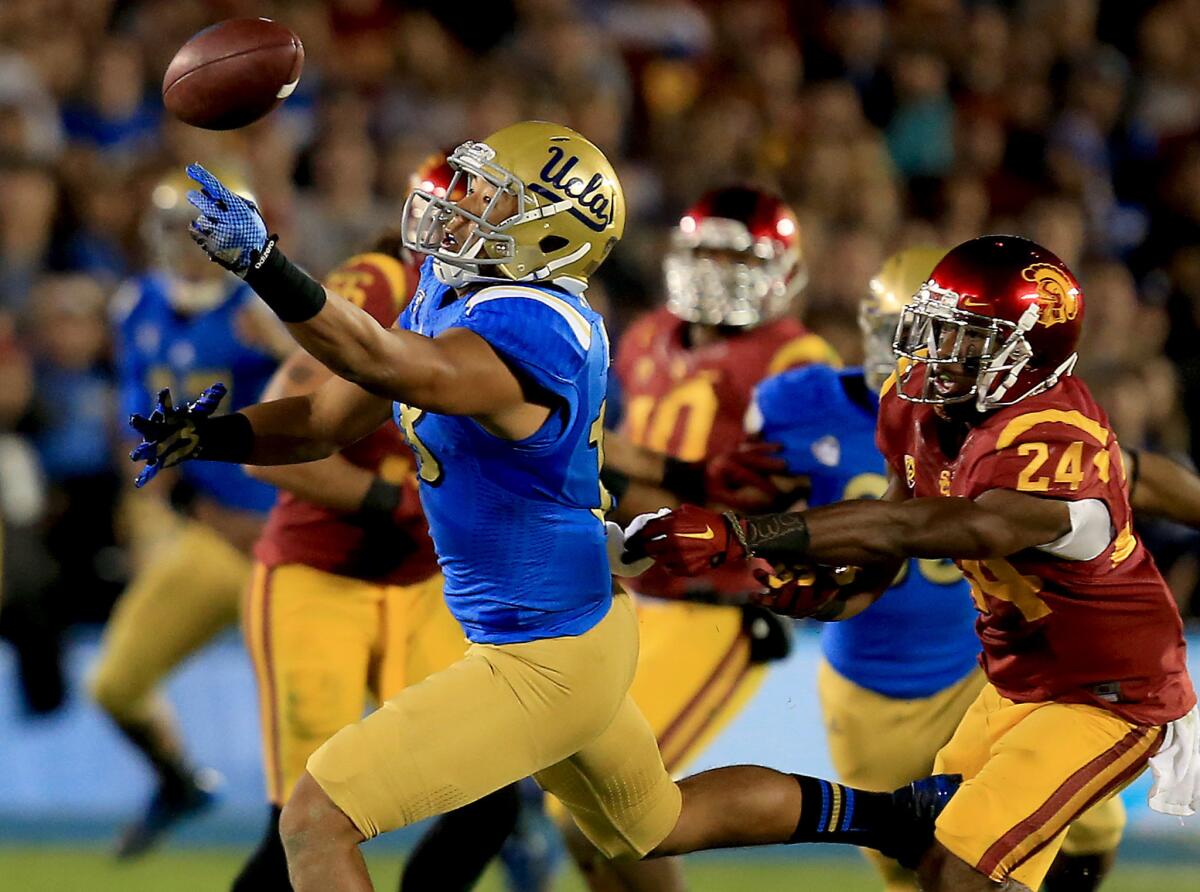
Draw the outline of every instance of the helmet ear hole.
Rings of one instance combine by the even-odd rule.
[[[568,240],[562,236],[556,235],[547,235],[538,242],[538,246],[543,254],[549,254],[559,250],[569,244]]]

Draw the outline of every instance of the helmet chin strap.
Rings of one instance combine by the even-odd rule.
[[[452,265],[439,258],[435,258],[433,269],[435,276],[442,284],[456,288],[464,286],[477,279],[478,266],[473,265],[469,267]]]

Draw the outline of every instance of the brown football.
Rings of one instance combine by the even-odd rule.
[[[265,18],[243,18],[223,21],[198,32],[183,45],[171,61],[164,76],[162,90],[164,104],[171,113],[189,125],[211,130],[227,130],[245,126],[267,114],[285,99],[297,86],[304,60],[304,51],[300,39],[287,27]]]

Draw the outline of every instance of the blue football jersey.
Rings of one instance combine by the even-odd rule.
[[[228,413],[255,402],[278,364],[273,356],[239,337],[238,317],[256,297],[247,285],[232,282],[229,297],[214,309],[186,315],[178,312],[168,299],[169,278],[158,274],[148,274],[126,283],[114,302],[113,316],[120,389],[121,428],[131,413],[148,414],[158,391],[168,386],[176,403],[196,398],[210,383],[223,382],[229,390],[220,410]],[[254,512],[267,512],[275,502],[275,489],[248,476],[241,466],[222,462],[190,461],[179,465],[181,477],[195,488],[197,493],[227,507]]]
[[[823,626],[822,647],[826,659],[839,673],[861,686],[891,698],[925,698],[963,679],[976,664],[980,647],[974,628],[976,613],[966,581],[951,560],[911,560],[890,592],[855,618]],[[807,476],[811,482],[811,507],[846,499],[882,497],[887,485],[885,460],[874,445],[878,398],[866,387],[861,368],[839,371],[817,364],[775,376],[759,384],[748,425],[759,426],[764,440],[781,444],[790,473]]]
[[[611,578],[606,557],[603,512],[609,500],[599,481],[609,348],[603,320],[582,298],[552,287],[513,283],[484,287],[463,296],[437,281],[427,260],[414,298],[399,319],[398,326],[432,338],[450,328],[467,328],[482,337],[519,376],[552,395],[559,406],[535,434],[515,442],[490,434],[470,417],[442,415],[397,403],[395,418],[418,459],[422,502],[444,575],[446,602],[473,642],[508,643],[582,634],[604,617],[611,603]]]

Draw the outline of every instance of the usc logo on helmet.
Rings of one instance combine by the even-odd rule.
[[[1053,265],[1044,263],[1035,263],[1022,270],[1022,276],[1025,280],[1035,284],[1037,291],[1037,302],[1041,308],[1039,323],[1047,327],[1074,319],[1078,313],[1079,303],[1078,299],[1079,291],[1071,282],[1063,270]]]

